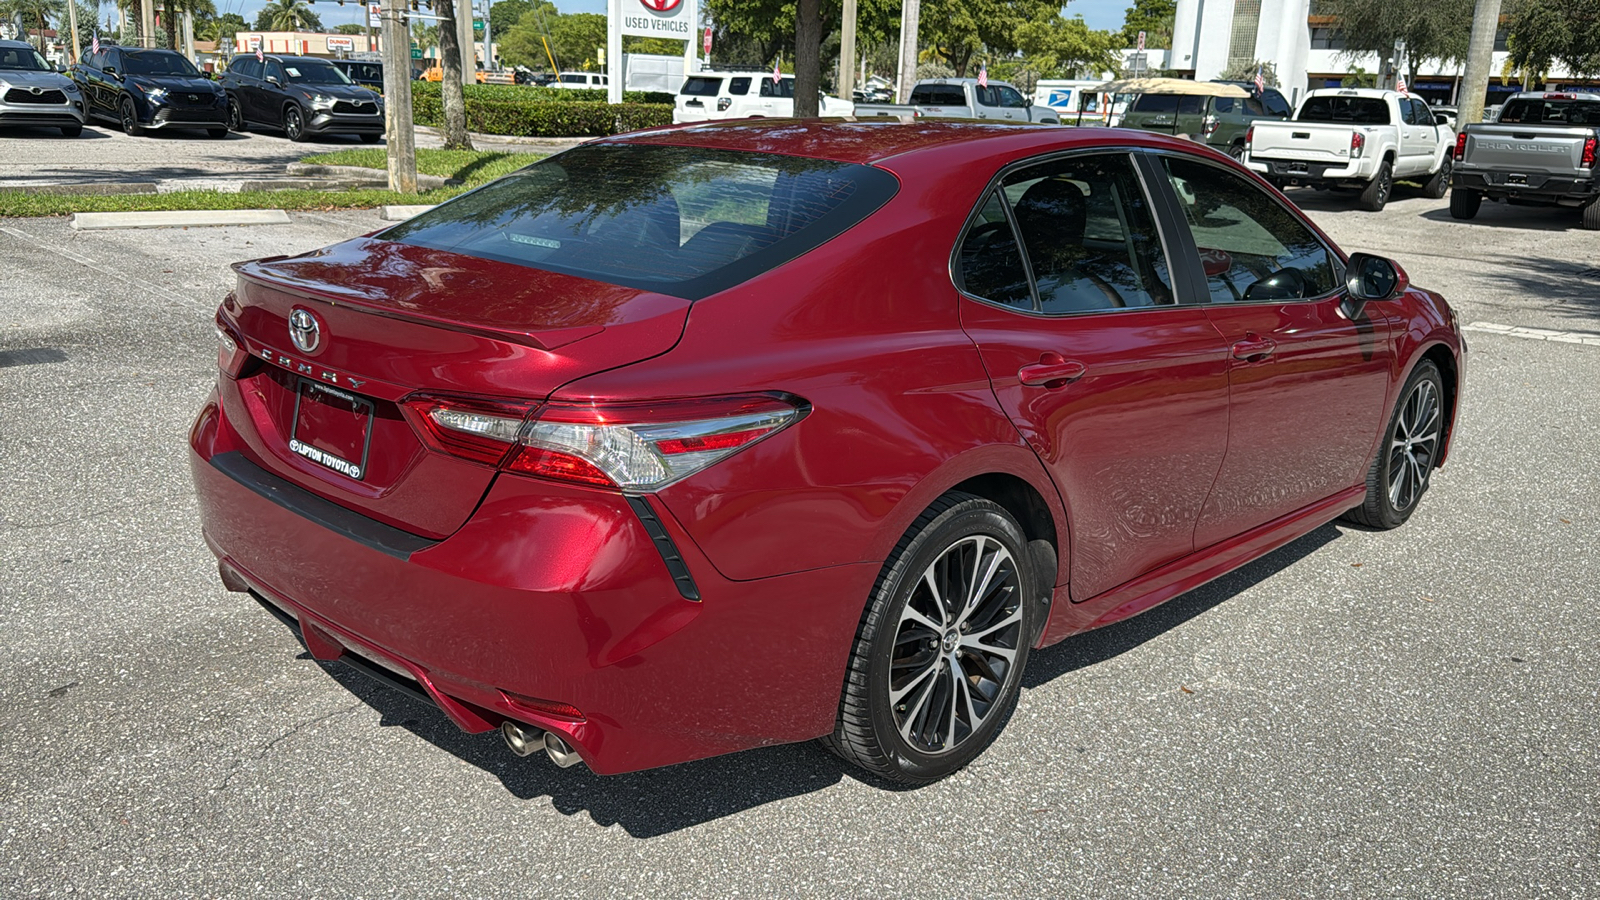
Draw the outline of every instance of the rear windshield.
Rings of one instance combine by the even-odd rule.
[[[1572,99],[1534,98],[1516,98],[1505,103],[1498,119],[1499,123],[1532,124],[1600,125],[1600,101]]]
[[[945,86],[932,85],[915,87],[910,97],[910,105],[947,106],[963,106],[967,104],[962,88],[958,86]]]
[[[1166,113],[1199,114],[1203,112],[1206,98],[1199,96],[1160,94],[1142,94],[1135,101],[1131,111],[1142,113]]]
[[[1369,97],[1317,96],[1307,99],[1296,117],[1296,121],[1313,122],[1331,122],[1378,125],[1391,123],[1388,105],[1382,98]]]
[[[694,148],[630,145],[580,146],[529,166],[379,234],[380,238],[695,299],[726,289],[799,256],[853,226],[888,200],[898,188],[896,178],[881,169],[808,158]]]
[[[680,95],[691,96],[716,96],[720,88],[722,78],[698,76],[690,76],[684,83],[680,91]]]

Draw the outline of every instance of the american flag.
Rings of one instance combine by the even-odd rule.
[[[774,66],[771,77],[774,84],[781,82],[782,73],[779,60],[775,59]]]
[[[100,44],[97,29],[95,29],[92,36],[91,49],[91,54],[100,54]]]
[[[987,69],[986,64],[980,64],[980,67],[977,78],[979,87],[988,87],[988,82]]]
[[[1403,75],[1397,80],[1396,87],[1397,91],[1404,95],[1408,95],[1408,87]]]
[[[264,55],[261,44],[257,43],[255,50],[255,55],[258,61],[264,63]]]
[[[1266,87],[1263,74],[1262,67],[1258,66],[1258,69],[1253,80],[1254,85],[1258,94],[1264,95]]]

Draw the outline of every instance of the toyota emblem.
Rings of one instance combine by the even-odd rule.
[[[315,316],[305,309],[297,308],[290,313],[288,320],[289,335],[294,346],[304,353],[314,353],[320,345],[320,325]]]
[[[670,12],[680,5],[681,0],[639,0],[645,7],[655,12],[662,13]]]

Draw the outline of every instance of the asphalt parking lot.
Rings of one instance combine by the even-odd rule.
[[[308,657],[291,635],[245,596],[224,592],[200,535],[184,455],[184,435],[215,374],[212,314],[237,259],[304,250],[379,227],[374,213],[295,214],[291,226],[75,233],[61,220],[0,220],[0,877],[0,896],[83,896],[933,896],[1570,898],[1600,894],[1600,471],[1600,345],[1472,331],[1462,426],[1451,459],[1409,525],[1385,534],[1331,524],[1233,574],[1129,622],[1066,641],[1033,657],[1018,713],[994,747],[958,776],[920,790],[887,790],[812,745],[783,746],[610,779],[509,754],[496,735],[463,736],[437,711]],[[1473,224],[1451,221],[1443,201],[1400,198],[1380,215],[1351,211],[1347,195],[1291,193],[1345,247],[1397,256],[1417,283],[1448,295],[1465,321],[1600,335],[1600,238],[1544,211],[1488,205]]]

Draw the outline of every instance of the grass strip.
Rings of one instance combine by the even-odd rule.
[[[102,195],[60,195],[31,193],[20,191],[0,191],[0,218],[58,216],[81,212],[265,209],[280,209],[288,211],[309,211],[370,208],[386,205],[435,204],[456,196],[469,187],[449,187],[413,194],[374,189],[341,191],[300,190],[248,191],[231,193],[211,190],[182,191],[158,194]]]
[[[416,153],[418,173],[447,178],[460,178],[469,188],[502,176],[543,158],[544,154],[491,151],[478,151],[427,149],[418,149]],[[380,148],[360,148],[342,150],[308,156],[300,161],[306,164],[352,166],[384,170],[387,165],[386,149]]]

